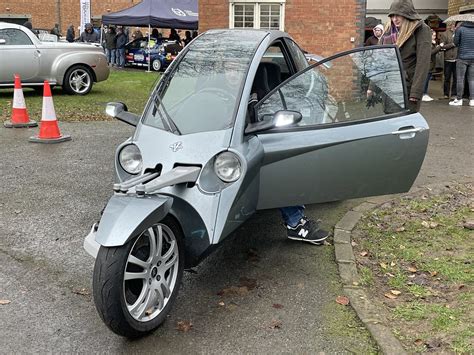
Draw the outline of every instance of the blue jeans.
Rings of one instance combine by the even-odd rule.
[[[425,82],[423,94],[426,95],[428,94],[428,90],[430,81],[432,76],[432,75],[431,71],[429,74],[428,72],[428,76]]]
[[[288,226],[293,227],[297,226],[304,214],[303,212],[305,208],[302,204],[298,206],[293,206],[280,208],[280,211],[285,224],[290,225]]]
[[[467,72],[467,80],[469,88],[469,99],[474,100],[474,60],[466,60],[458,59],[456,64],[457,76],[457,99],[461,100],[463,98],[464,90],[465,77]]]
[[[125,65],[125,48],[120,48],[116,49],[116,61],[115,63],[120,67],[124,67]]]
[[[107,62],[110,64],[115,64],[115,55],[116,49],[107,49],[106,47],[105,51],[106,51]]]

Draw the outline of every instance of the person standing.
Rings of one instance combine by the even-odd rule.
[[[115,63],[116,43],[116,34],[115,29],[113,26],[109,26],[107,32],[105,36],[105,49],[107,60],[108,64],[114,67]]]
[[[431,54],[430,67],[428,75],[425,84],[423,94],[422,101],[427,102],[435,100],[428,94],[429,84],[432,77],[432,73],[435,71],[436,65],[436,57],[437,53],[439,53],[441,49],[441,46],[437,44],[436,37],[436,32],[432,30],[431,31],[432,35]]]
[[[95,43],[99,43],[100,37],[94,30],[91,23],[87,23],[86,25],[85,23],[85,28],[84,32],[81,33],[79,40],[80,42]]]
[[[365,46],[367,46],[378,45],[381,38],[383,34],[384,30],[384,28],[382,24],[377,24],[373,29],[373,35],[367,39],[367,40],[364,45]]]
[[[59,29],[59,25],[60,24],[56,23],[50,32],[50,34],[56,35],[58,38],[58,40],[60,36],[61,37],[60,31]]]
[[[448,25],[447,30],[441,34],[440,43],[441,50],[444,52],[444,81],[443,88],[444,98],[447,99],[456,95],[456,86],[457,82],[456,75],[456,61],[458,50],[454,43],[454,35],[455,23],[453,22]]]
[[[66,40],[71,43],[75,41],[75,32],[74,27],[72,24],[68,27],[66,35]]]
[[[168,39],[171,41],[176,41],[177,44],[179,44],[181,43],[181,39],[179,35],[176,30],[172,28],[170,31],[170,34]]]
[[[116,41],[116,65],[120,68],[124,68],[125,64],[125,46],[127,42],[127,38],[122,28],[119,27],[117,30]]]
[[[192,39],[191,32],[189,31],[185,31],[185,37],[183,41],[183,42],[185,46],[192,41],[193,37]]]
[[[132,40],[139,39],[137,38],[142,38],[143,36],[142,32],[140,31],[139,27],[136,27],[136,28],[132,35]]]
[[[474,22],[464,22],[455,31],[454,43],[458,48],[458,57],[456,65],[457,89],[457,98],[449,103],[449,105],[456,106],[462,106],[463,102],[464,87],[465,87],[464,83],[466,74],[467,72],[467,80],[469,88],[469,106],[474,107]]]
[[[389,13],[390,20],[386,27],[385,32],[381,40],[381,44],[396,44],[400,50],[405,76],[409,101],[408,108],[413,112],[418,112],[420,108],[423,91],[430,67],[431,51],[431,32],[429,27],[424,23],[419,15],[416,11],[411,0],[400,0],[392,2]]]

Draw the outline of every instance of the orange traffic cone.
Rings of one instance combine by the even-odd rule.
[[[21,85],[20,75],[16,74],[14,76],[14,91],[13,102],[12,107],[11,120],[5,121],[4,126],[8,128],[34,127],[38,125],[36,121],[30,120],[28,114],[24,97]]]
[[[61,135],[58,125],[57,121],[50,87],[49,83],[46,79],[44,82],[43,104],[42,107],[42,116],[40,124],[40,131],[38,136],[34,136],[29,138],[29,142],[46,143],[57,143],[65,141],[71,140],[71,136],[67,135]]]

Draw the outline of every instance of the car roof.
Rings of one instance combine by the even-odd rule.
[[[14,28],[19,29],[24,26],[17,24],[5,22],[0,22],[0,28]]]
[[[272,42],[273,40],[278,38],[285,37],[292,38],[285,32],[284,32],[277,30],[258,29],[248,28],[237,28],[229,29],[223,28],[225,29],[212,29],[205,32],[209,34],[225,33],[227,32],[237,34],[235,33],[242,32],[247,32],[264,33],[271,37]]]

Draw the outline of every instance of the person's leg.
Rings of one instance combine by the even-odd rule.
[[[456,62],[450,62],[451,73],[452,79],[451,93],[451,97],[456,95],[457,93],[457,87],[456,68]]]
[[[474,60],[470,60],[468,64],[467,74],[467,78],[469,90],[469,99],[470,101],[474,100]]]
[[[429,85],[432,75],[432,73],[430,72],[427,77],[425,82],[423,94],[422,101],[433,101],[433,99],[428,95],[428,91]]]
[[[111,64],[114,65],[115,65],[115,62],[116,58],[115,60],[116,49],[111,49]]]
[[[106,56],[108,64],[110,64],[110,50],[106,48],[105,51]]]
[[[457,76],[457,99],[462,101],[464,90],[465,75],[467,70],[467,62],[459,59],[457,62],[457,66],[456,70]]]
[[[329,233],[319,228],[318,224],[304,216],[303,212],[304,210],[304,206],[291,206],[289,207],[279,208],[286,226],[288,238],[293,240],[304,241],[317,245],[322,244],[325,239],[329,236]]]
[[[451,64],[451,62],[445,61],[444,64],[444,78],[443,89],[443,93],[445,97],[449,97],[450,95],[450,91],[449,93],[450,87],[450,82],[452,74],[451,72],[452,68],[450,64]]]

